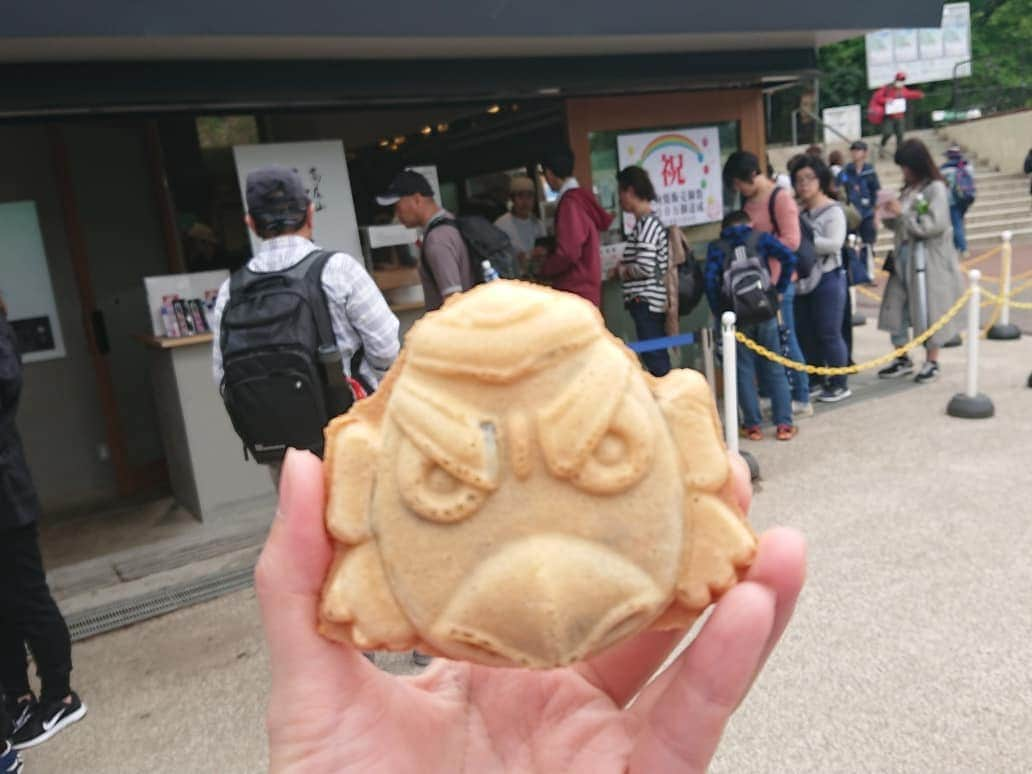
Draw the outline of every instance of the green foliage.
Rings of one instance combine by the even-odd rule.
[[[958,80],[957,107],[980,107],[991,110],[1028,105],[1032,94],[1032,0],[971,0],[973,76]],[[866,80],[864,36],[860,36],[818,49],[818,64],[821,71],[821,104],[827,106],[859,103],[865,107],[870,95]],[[951,106],[954,97],[952,81],[946,81],[922,87],[927,97],[916,106],[916,117],[919,124],[927,124],[931,111]]]

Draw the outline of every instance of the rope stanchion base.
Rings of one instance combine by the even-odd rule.
[[[986,334],[986,338],[994,340],[1014,340],[1021,338],[1021,331],[1014,323],[1002,324],[998,324],[991,325]]]
[[[755,457],[748,451],[740,450],[739,453],[745,461],[748,467],[751,481],[756,481],[760,479],[760,469],[759,464]]]
[[[965,393],[957,393],[949,402],[946,410],[948,415],[958,418],[973,419],[980,419],[991,418],[994,414],[994,406],[991,400],[987,395],[980,393],[972,397]]]
[[[945,348],[949,348],[962,346],[963,340],[960,334],[956,334],[942,345]]]

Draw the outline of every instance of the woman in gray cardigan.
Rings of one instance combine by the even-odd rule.
[[[953,243],[948,191],[940,173],[925,145],[918,138],[904,141],[894,157],[901,169],[905,180],[900,200],[888,205],[893,217],[884,220],[895,232],[893,265],[881,305],[878,328],[890,332],[893,346],[897,348],[909,340],[908,329],[912,327],[916,337],[949,310],[963,291],[963,283],[957,254]],[[939,376],[938,354],[940,347],[956,335],[960,328],[960,317],[956,316],[925,343],[926,361],[915,378],[918,383],[931,382]],[[926,287],[927,303],[926,320],[921,320],[921,301],[918,295],[915,252],[923,249],[926,263]],[[878,373],[881,378],[901,377],[913,372],[913,361],[904,355]]]

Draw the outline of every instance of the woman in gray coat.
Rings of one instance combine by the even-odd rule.
[[[895,161],[901,168],[905,180],[900,200],[889,204],[893,217],[884,220],[895,232],[893,265],[881,305],[878,328],[890,332],[893,346],[898,348],[909,340],[908,329],[912,327],[915,338],[949,310],[963,292],[963,283],[957,254],[953,243],[948,190],[926,146],[917,138],[904,142],[895,155]],[[959,332],[961,320],[956,316],[925,343],[926,361],[915,378],[918,383],[932,382],[939,375],[938,354],[941,346]],[[901,377],[913,372],[913,363],[908,356],[902,356],[878,373],[881,378]],[[915,256],[922,250],[925,258],[927,307],[923,321]]]

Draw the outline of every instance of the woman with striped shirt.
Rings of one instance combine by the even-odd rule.
[[[625,305],[634,321],[638,340],[644,340],[665,337],[665,319],[668,300],[665,281],[669,259],[669,242],[666,228],[652,210],[652,202],[656,200],[656,193],[647,172],[640,167],[632,166],[622,170],[617,177],[620,204],[622,209],[636,217],[635,227],[627,242],[623,257],[617,269],[617,274],[622,282]],[[670,371],[670,358],[666,348],[640,354],[647,371],[656,376],[663,376]]]

